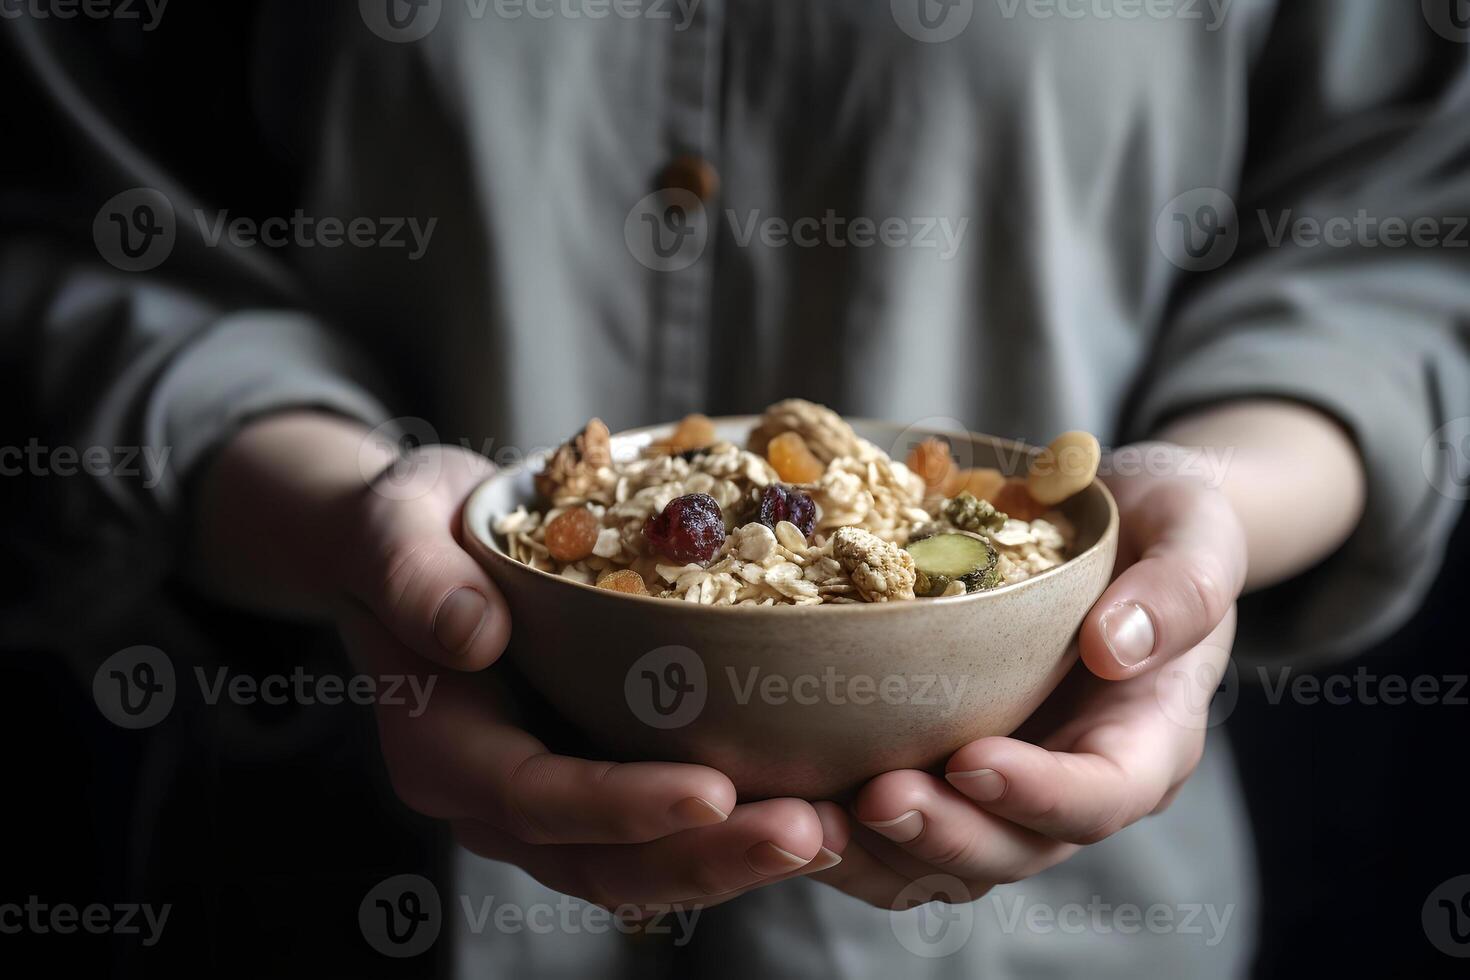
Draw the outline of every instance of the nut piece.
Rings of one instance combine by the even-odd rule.
[[[583,495],[593,484],[597,469],[611,465],[610,432],[600,419],[592,418],[582,430],[557,449],[541,472],[535,476],[535,485],[538,493],[548,500],[554,500],[565,491],[578,496]]]
[[[1060,435],[1032,461],[1027,478],[1027,488],[1032,498],[1045,506],[1056,506],[1083,490],[1093,482],[1100,464],[1101,453],[1098,441],[1092,434],[1081,431],[1070,431]]]
[[[871,602],[879,602],[914,598],[915,569],[913,559],[907,552],[867,531],[854,527],[844,527],[837,530],[832,539],[833,555],[848,574],[864,599]]]
[[[810,452],[824,465],[836,458],[848,456],[861,458],[865,455],[862,442],[851,427],[835,411],[802,399],[788,399],[776,403],[767,408],[760,422],[749,434],[747,445],[749,451],[765,456],[770,439],[783,433],[794,432],[801,436]]]

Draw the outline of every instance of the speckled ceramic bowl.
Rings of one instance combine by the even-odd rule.
[[[789,795],[812,799],[837,797],[876,774],[893,769],[934,767],[971,739],[1012,732],[1054,688],[1076,658],[1072,641],[1082,618],[1108,584],[1116,552],[1118,516],[1111,494],[1098,482],[1062,506],[1078,530],[1074,557],[1063,565],[1015,585],[965,596],[904,602],[803,607],[704,607],[680,601],[630,596],[578,584],[511,560],[491,530],[495,517],[536,499],[529,466],[500,471],[473,492],[464,510],[465,540],[504,593],[513,616],[510,654],[519,668],[567,720],[583,730],[612,757],[708,763],[731,777],[744,800]],[[974,434],[924,430],[854,420],[857,432],[901,458],[911,444],[931,434],[948,438],[962,459],[976,466],[1023,467],[1028,451],[1011,442]],[[663,426],[615,435],[613,453],[623,459],[671,429]],[[716,419],[719,435],[742,445],[754,417]]]

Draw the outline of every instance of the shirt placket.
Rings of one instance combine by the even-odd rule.
[[[688,267],[657,275],[657,354],[655,360],[659,418],[674,418],[705,408],[708,393],[713,257],[719,181],[716,165],[719,149],[718,102],[725,9],[724,0],[701,0],[682,29],[670,30],[665,141],[672,153],[658,180],[662,189],[689,192],[703,204],[703,213],[692,218],[704,222],[708,233],[702,255]]]

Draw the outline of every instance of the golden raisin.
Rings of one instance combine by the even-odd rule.
[[[968,492],[979,499],[994,503],[997,495],[1005,485],[1006,479],[999,470],[988,468],[973,468],[959,471],[952,490],[945,496],[955,496],[962,492]]]
[[[956,468],[949,446],[945,441],[935,437],[930,437],[925,439],[912,449],[906,461],[907,467],[924,479],[927,488],[931,491],[943,491],[951,480]]]
[[[700,414],[689,414],[681,421],[664,445],[673,453],[680,453],[707,447],[716,441],[717,437],[713,423],[707,416]]]
[[[618,570],[610,570],[599,577],[596,584],[598,588],[629,594],[642,595],[649,594],[642,576],[635,570],[629,568]]]
[[[990,501],[995,508],[1013,519],[1028,521],[1034,520],[1042,516],[1048,508],[1034,499],[1028,490],[1024,479],[1018,478],[1007,479],[1004,484]]]
[[[601,522],[587,508],[577,507],[563,512],[547,524],[545,535],[545,544],[553,558],[562,562],[574,562],[588,557],[592,552],[601,529]]]
[[[797,484],[808,484],[817,482],[826,470],[818,458],[811,452],[803,438],[797,432],[786,432],[772,438],[767,447],[766,457],[783,482]]]

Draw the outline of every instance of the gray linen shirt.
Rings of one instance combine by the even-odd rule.
[[[35,396],[71,444],[169,446],[171,464],[155,487],[114,474],[97,479],[83,514],[107,529],[118,566],[163,568],[188,474],[243,421],[286,406],[319,405],[378,425],[396,412],[417,417],[398,426],[499,455],[552,445],[595,413],[617,428],[691,412],[744,412],[793,394],[869,417],[953,424],[1033,440],[1084,427],[1111,444],[1149,434],[1168,416],[1211,401],[1263,394],[1303,400],[1339,418],[1356,438],[1369,472],[1370,514],[1342,551],[1295,581],[1244,601],[1238,657],[1303,662],[1348,654],[1402,621],[1426,588],[1460,505],[1453,474],[1433,467],[1434,431],[1470,410],[1465,318],[1470,308],[1470,238],[1455,217],[1470,214],[1470,30],[1405,0],[1235,0],[1231,3],[1106,0],[703,0],[684,4],[446,0],[318,5],[263,0],[207,42],[164,21],[154,33],[118,22],[90,32],[24,15],[3,25],[15,66],[52,121],[72,179],[48,198],[10,192],[0,262],[0,324],[33,342]],[[1224,758],[1216,750],[1177,807],[1038,880],[1069,895],[1132,880],[1136,897],[1249,905],[1248,853]],[[804,883],[760,893],[719,913],[729,935],[776,935],[804,901],[824,925],[781,941],[810,947],[792,958],[847,975],[883,975],[886,926],[836,894]],[[1099,975],[1173,963],[1183,940],[1145,934],[1069,945],[1056,935],[990,937],[931,967],[991,975],[1053,973],[1067,947]],[[319,226],[280,248],[218,236],[220,216],[289,219],[298,208],[306,218],[368,219],[357,245]],[[1225,945],[1200,949],[1195,975],[1236,973],[1251,931],[1237,922]],[[703,160],[675,183],[705,193],[698,209],[676,194],[650,199],[672,159]],[[216,87],[210,113],[173,114],[172,85]],[[573,955],[579,943],[498,939],[504,956]],[[464,882],[489,888],[520,873],[465,860]],[[1310,228],[1362,213],[1373,223],[1314,240]],[[1415,242],[1392,244],[1389,218],[1426,229]],[[462,961],[469,970],[495,943],[465,938]],[[752,939],[737,948],[757,960],[780,949]],[[173,233],[144,237],[160,213],[174,216]],[[38,152],[38,173],[63,158]]]

